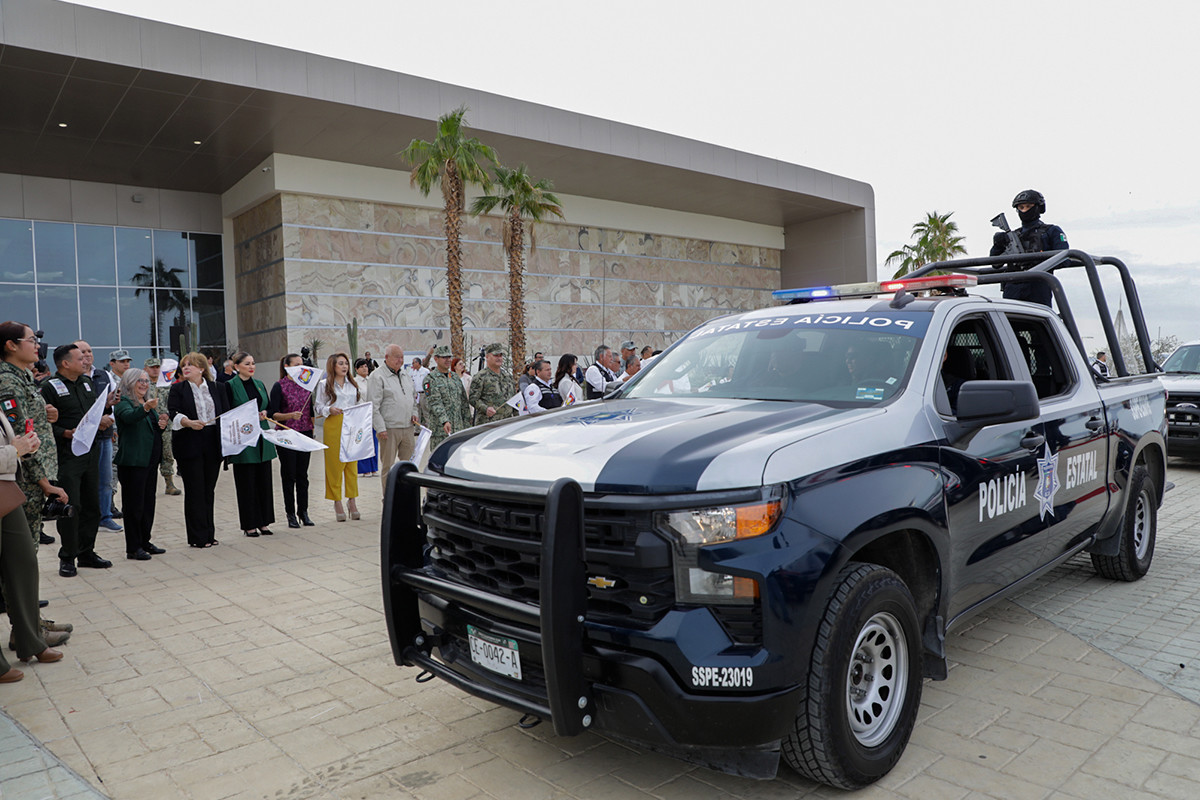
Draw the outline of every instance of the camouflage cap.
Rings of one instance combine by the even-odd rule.
[[[157,367],[161,366],[161,361],[157,358],[152,357],[145,360],[143,366],[145,368],[153,367]]]
[[[506,353],[506,349],[502,343],[494,342],[485,346],[484,350],[485,354],[500,354],[502,355]]]
[[[624,350],[631,350],[635,349],[635,343],[631,340],[623,342],[619,347]]]
[[[127,350],[123,349],[118,349],[110,352],[109,361],[122,361],[131,360],[131,357]]]
[[[436,347],[433,352],[433,356],[438,357],[452,357],[452,352],[450,346],[443,344]]]

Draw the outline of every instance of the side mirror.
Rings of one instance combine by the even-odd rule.
[[[962,384],[957,397],[957,420],[974,428],[999,423],[1036,419],[1040,416],[1040,407],[1035,388],[1032,382],[1020,381],[989,380],[985,381],[969,381]]]

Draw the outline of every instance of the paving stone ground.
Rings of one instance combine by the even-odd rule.
[[[29,666],[26,680],[0,689],[0,797],[18,800],[107,796],[119,800],[266,798],[270,800],[400,798],[431,800],[578,798],[829,798],[846,794],[818,787],[787,771],[768,783],[734,778],[617,745],[594,735],[558,740],[545,725],[527,732],[515,727],[516,714],[437,683],[415,684],[415,671],[393,666],[381,611],[378,556],[379,480],[363,479],[362,521],[337,523],[323,493],[319,462],[312,467],[315,528],[290,531],[281,522],[274,537],[243,538],[237,528],[231,475],[223,473],[218,492],[219,548],[187,549],[180,523],[181,498],[160,497],[157,542],[169,551],[147,563],[124,560],[122,535],[103,532],[98,550],[116,562],[111,570],[82,570],[75,580],[57,577],[54,546],[41,548],[42,596],[53,601],[46,615],[77,626],[61,663]],[[1120,585],[1095,577],[1086,557],[1072,560],[1012,599],[992,608],[949,636],[950,679],[926,683],[921,717],[908,750],[893,773],[856,799],[1200,798],[1200,539],[1192,530],[1200,508],[1200,464],[1172,461],[1169,478],[1179,485],[1162,508],[1155,565],[1147,579]]]

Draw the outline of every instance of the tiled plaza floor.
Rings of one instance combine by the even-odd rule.
[[[448,800],[475,798],[782,798],[843,796],[802,780],[785,769],[770,783],[733,778],[619,746],[592,735],[556,740],[545,725],[528,732],[514,727],[518,715],[434,682],[416,685],[414,671],[393,666],[381,612],[378,557],[379,479],[362,479],[362,521],[336,524],[314,459],[313,516],[319,526],[291,532],[280,520],[274,537],[244,538],[238,533],[231,475],[223,473],[218,491],[219,548],[187,549],[180,524],[181,498],[160,497],[156,541],[169,551],[147,563],[124,560],[122,534],[102,532],[99,551],[116,562],[111,570],[82,570],[75,580],[57,577],[54,546],[41,548],[42,596],[52,601],[46,616],[76,624],[62,663],[28,666],[26,680],[0,689],[0,797],[27,800],[105,795],[122,800],[184,798],[414,798]],[[1172,463],[1170,478],[1178,484],[1161,512],[1156,563],[1146,580],[1116,585],[1095,577],[1086,558],[1074,560],[948,638],[953,667],[945,682],[927,682],[920,721],[905,756],[891,775],[855,798],[1200,798],[1200,546],[1192,530],[1200,502],[1200,464]]]

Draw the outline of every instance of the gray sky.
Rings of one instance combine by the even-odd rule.
[[[189,4],[146,0],[87,0],[81,4],[351,60],[676,134],[868,181],[875,188],[880,272],[887,253],[907,242],[911,226],[929,211],[953,211],[971,255],[986,255],[993,231],[987,220],[1002,210],[1016,223],[1010,200],[1022,188],[1036,188],[1048,197],[1045,219],[1064,228],[1073,247],[1122,258],[1135,272],[1151,332],[1200,339],[1200,157],[1196,155],[1200,102],[1192,84],[1200,71],[1200,3],[1051,0],[1037,5],[938,1],[817,3],[810,0],[608,0],[603,3],[527,0],[514,4],[459,0],[449,6],[378,0],[209,0]]]

